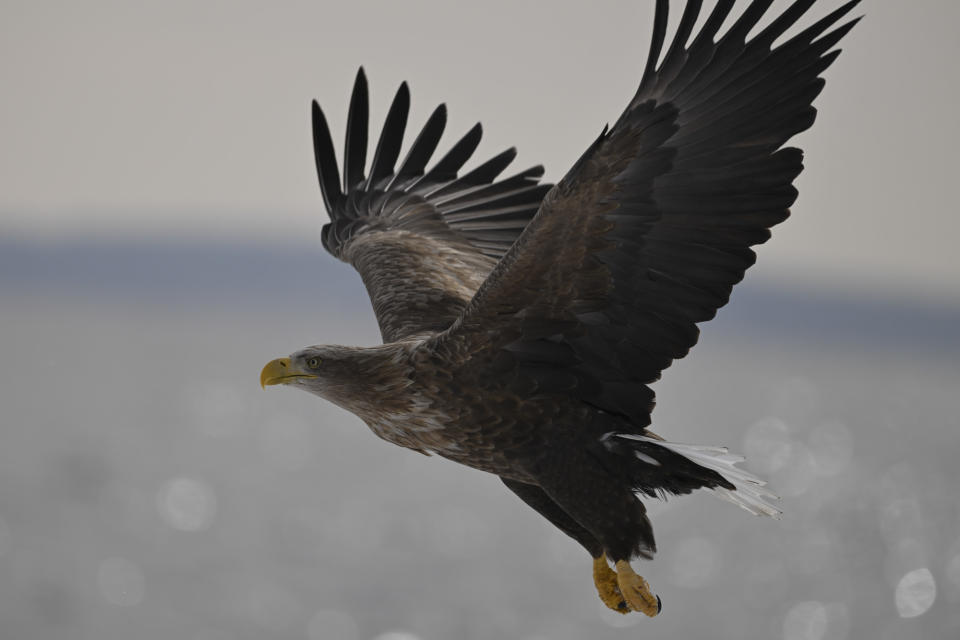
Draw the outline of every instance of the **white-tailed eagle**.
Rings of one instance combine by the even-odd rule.
[[[479,143],[482,129],[477,125],[428,169],[446,122],[445,106],[437,107],[398,165],[410,102],[406,83],[398,90],[368,165],[368,86],[361,68],[350,103],[342,179],[324,113],[313,103],[315,157],[323,199],[330,216],[322,237],[326,250],[358,270],[371,298],[385,344],[371,347],[311,346],[265,365],[262,385],[287,384],[315,393],[360,416],[378,436],[399,445],[499,475],[509,489],[588,550],[594,559],[593,574],[602,601],[614,610],[657,615],[661,602],[628,563],[636,557],[651,558],[657,547],[641,498],[709,489],[755,514],[779,516],[762,481],[733,465],[741,459],[720,448],[671,443],[650,431],[654,397],[649,385],[698,341],[698,323],[711,319],[756,259],[752,247],[770,238],[770,228],[786,219],[798,193],[792,184],[802,169],[802,152],[784,143],[813,124],[816,112],[811,103],[825,86],[821,75],[840,54],[835,46],[857,21],[840,22],[859,1],[849,2],[773,47],[815,1],[797,0],[762,29],[754,29],[773,0],[753,0],[723,34],[719,32],[736,1],[720,0],[694,34],[702,0],[687,0],[675,34],[658,65],[667,34],[668,0],[657,0],[650,53],[637,92],[617,121],[597,138],[556,185],[539,184],[541,166],[499,179],[516,154],[512,148],[461,175],[460,171]]]

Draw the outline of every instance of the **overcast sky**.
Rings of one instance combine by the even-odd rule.
[[[546,164],[548,180],[558,179],[606,123],[616,118],[635,89],[647,50],[653,0],[591,2],[453,1],[390,2],[110,1],[70,2],[7,0],[0,7],[0,231],[14,235],[167,233],[190,237],[301,239],[317,233],[323,212],[313,170],[308,105],[313,96],[321,101],[336,136],[341,139],[353,76],[361,63],[367,70],[372,94],[371,113],[377,130],[398,82],[408,79],[412,93],[411,127],[419,127],[437,102],[447,102],[450,111],[447,144],[479,119],[484,125],[483,157],[517,145],[520,165]],[[794,141],[807,151],[795,213],[761,252],[761,265],[811,278],[873,288],[893,286],[960,300],[960,216],[948,190],[958,182],[957,63],[960,58],[960,2],[867,0],[857,12],[868,16],[843,42],[844,53],[828,72],[816,127]],[[821,0],[810,15],[821,16],[841,0]]]

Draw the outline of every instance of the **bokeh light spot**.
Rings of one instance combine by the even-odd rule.
[[[889,544],[908,537],[916,537],[918,529],[923,521],[923,515],[918,500],[913,496],[906,498],[895,498],[882,505],[880,513],[880,530]]]
[[[936,584],[933,576],[928,568],[921,568],[909,572],[902,577],[898,583],[895,592],[895,601],[898,614],[903,618],[910,618],[922,615],[933,605],[936,597]]]
[[[216,509],[216,497],[212,488],[203,480],[186,477],[176,477],[167,482],[161,489],[158,495],[158,510],[165,523],[176,530],[194,532],[204,530],[210,527],[215,517]]]
[[[826,603],[825,607],[827,618],[827,626],[826,633],[823,640],[845,640],[848,638],[850,629],[850,614],[847,605],[836,602]]]
[[[783,421],[774,417],[766,417],[756,422],[748,429],[744,439],[745,454],[750,462],[750,467],[760,473],[770,474],[779,470],[785,466],[790,459],[793,447],[787,424]]]
[[[783,625],[783,640],[823,640],[827,632],[828,619],[826,607],[822,603],[814,601],[799,602],[791,608],[785,617]]]
[[[787,461],[780,469],[770,475],[769,481],[779,496],[784,497],[802,495],[811,489],[816,480],[817,465],[813,455],[808,447],[802,443],[793,443]]]
[[[119,606],[135,606],[141,603],[144,597],[145,581],[143,573],[139,566],[130,560],[118,557],[110,557],[101,562],[98,571],[97,580],[101,594],[108,603]]]

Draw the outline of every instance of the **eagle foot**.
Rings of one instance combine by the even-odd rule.
[[[632,611],[638,611],[652,618],[661,612],[662,605],[659,597],[653,594],[646,580],[637,574],[626,560],[620,560],[615,563],[619,591]]]
[[[607,607],[621,614],[628,614],[632,610],[624,598],[618,585],[618,577],[615,571],[608,566],[606,555],[602,555],[593,559],[593,576],[595,585],[601,600]]]

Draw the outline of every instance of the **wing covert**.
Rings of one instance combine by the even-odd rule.
[[[435,108],[397,169],[410,106],[407,83],[402,83],[391,105],[367,173],[366,160],[368,137],[368,94],[365,73],[359,69],[350,104],[344,155],[343,190],[330,131],[320,106],[314,101],[312,113],[315,158],[322,195],[331,221],[322,228],[322,244],[334,256],[353,265],[360,274],[369,293],[385,342],[446,329],[458,317],[485,278],[530,220],[550,185],[538,184],[544,170],[539,165],[503,180],[496,180],[516,157],[516,149],[506,150],[463,175],[458,175],[481,141],[482,129],[478,123],[428,170],[427,166],[436,149],[446,125],[446,106]]]

